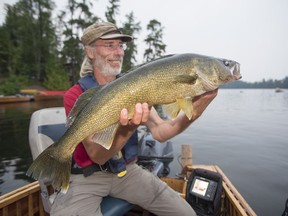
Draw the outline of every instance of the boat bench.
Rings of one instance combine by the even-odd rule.
[[[58,107],[54,108],[47,108],[36,111],[32,114],[30,122],[29,131],[29,141],[31,152],[32,152],[33,160],[44,150],[50,145],[57,140],[65,133],[66,129],[66,118],[65,111],[63,107]],[[124,200],[108,196],[104,197],[101,203],[101,211],[104,216],[120,216],[132,209],[134,205]],[[41,195],[44,208],[47,213],[49,213],[51,208],[51,196],[49,196],[47,188],[47,182],[39,181],[41,189]]]

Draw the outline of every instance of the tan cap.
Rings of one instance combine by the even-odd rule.
[[[114,39],[118,38],[122,40],[124,42],[129,42],[133,39],[131,36],[123,34],[122,33],[113,23],[107,22],[102,22],[100,23],[95,23],[89,26],[85,29],[81,38],[82,43],[85,45],[91,44],[93,42],[98,39]]]

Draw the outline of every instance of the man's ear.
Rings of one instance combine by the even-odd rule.
[[[92,47],[88,46],[85,46],[85,51],[87,55],[87,56],[89,59],[93,59],[94,56],[93,53]]]

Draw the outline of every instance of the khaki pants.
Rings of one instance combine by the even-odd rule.
[[[72,175],[69,189],[66,194],[59,193],[54,201],[50,215],[53,216],[102,216],[100,205],[102,198],[108,195],[126,200],[131,203],[139,206],[157,215],[168,216],[196,216],[196,214],[188,203],[177,193],[169,187],[157,177],[140,167],[136,163],[127,165],[127,174],[121,178],[117,177],[117,175],[106,172],[97,172],[92,175],[85,178],[83,175]]]

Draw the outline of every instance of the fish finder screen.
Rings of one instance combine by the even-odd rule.
[[[207,190],[209,185],[209,182],[196,178],[194,182],[194,186],[193,184],[192,189],[191,191],[195,193],[200,195],[205,196]]]

